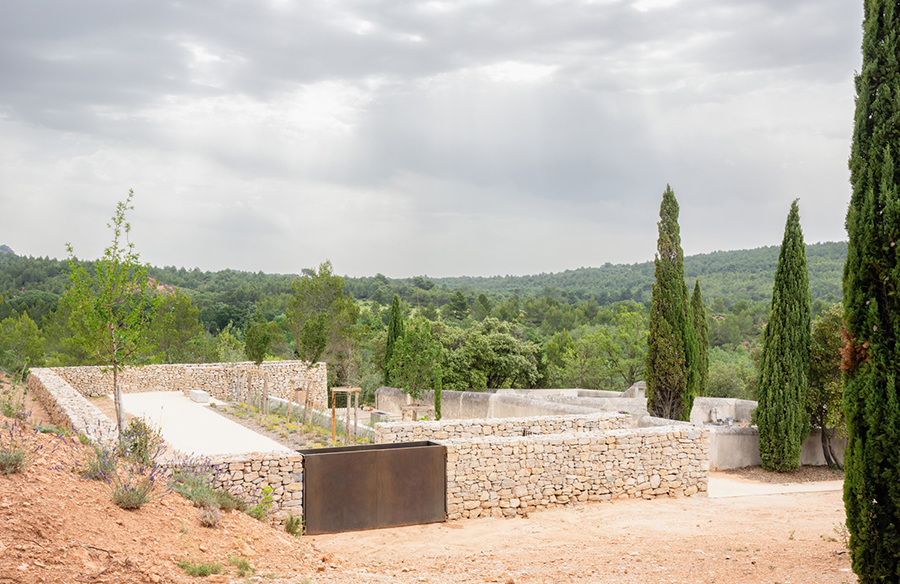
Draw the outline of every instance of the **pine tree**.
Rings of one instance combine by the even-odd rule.
[[[653,287],[647,365],[647,386],[648,408],[651,415],[670,419],[689,420],[697,387],[697,342],[693,325],[693,318],[684,277],[683,254],[680,243],[680,231],[678,223],[679,207],[671,188],[668,184],[660,206],[658,250],[655,260],[655,274],[656,282]]]
[[[384,385],[390,385],[390,363],[394,353],[394,349],[397,341],[403,334],[403,326],[399,295],[394,294],[391,307],[386,342],[384,364]]]
[[[849,241],[844,276],[844,345],[842,367],[845,371],[844,403],[849,443],[846,450],[844,495],[853,568],[862,583],[900,581],[900,405],[900,255],[900,169],[895,161],[900,147],[900,8],[895,1],[871,0],[865,1],[862,68],[855,81],[857,93],[854,134],[850,160],[852,194],[846,220]]]
[[[708,325],[706,317],[705,307],[703,302],[699,280],[695,280],[695,288],[691,300],[691,305],[693,316],[693,323],[697,341],[697,391],[696,395],[706,395],[706,391],[708,383],[709,363]]]
[[[810,297],[806,256],[796,199],[792,204],[787,220],[775,277],[769,321],[764,331],[757,399],[756,421],[759,431],[759,449],[764,469],[783,472],[799,467],[801,448],[808,433],[808,419],[806,411],[810,347]]]

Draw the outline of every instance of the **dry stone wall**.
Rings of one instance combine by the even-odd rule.
[[[26,382],[32,395],[36,396],[48,412],[53,423],[59,426],[68,428],[78,434],[83,434],[97,443],[116,440],[118,426],[95,406],[89,402],[62,377],[52,370],[45,368],[33,368]]]
[[[651,498],[665,496],[690,496],[706,493],[708,484],[709,450],[709,432],[703,429],[670,427],[519,437],[485,437],[479,440],[456,439],[442,442],[447,448],[447,503],[449,519],[524,515],[530,511],[580,502],[609,500],[616,498]]]
[[[467,420],[448,420],[424,422],[396,422],[375,424],[375,443],[389,443],[428,440],[477,439],[488,436],[501,437],[518,437],[530,435],[540,435],[608,430],[626,428],[630,423],[630,416],[613,413],[597,413],[589,415],[547,416],[516,418],[498,418]]]
[[[120,375],[120,386],[125,393],[134,393],[164,391],[182,391],[186,394],[193,389],[203,390],[216,398],[226,401],[252,401],[262,395],[265,376],[251,371],[265,371],[268,378],[268,391],[270,396],[286,399],[290,397],[291,389],[301,377],[310,379],[315,403],[321,407],[327,404],[327,364],[319,363],[312,367],[305,361],[271,361],[262,363],[258,369],[253,362],[206,364],[173,364],[126,367]],[[88,397],[113,393],[112,372],[105,367],[95,366],[57,368],[53,369],[79,392]]]
[[[302,487],[303,481],[302,456],[295,453],[250,453],[242,455],[213,457],[209,462],[221,470],[214,482],[214,488],[224,488],[253,504],[259,501],[266,486],[270,487],[274,513],[272,519],[281,522],[289,515],[302,516]]]

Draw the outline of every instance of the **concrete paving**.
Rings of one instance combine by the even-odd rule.
[[[181,453],[202,456],[256,452],[289,452],[293,450],[209,410],[209,405],[193,402],[181,392],[149,392],[123,395],[123,404],[126,412],[137,417],[142,417],[149,423],[160,430],[163,437],[170,446]]]
[[[708,497],[716,498],[784,494],[793,493],[839,491],[843,490],[843,481],[829,481],[783,484],[765,483],[745,480],[727,474],[711,472],[708,487]]]

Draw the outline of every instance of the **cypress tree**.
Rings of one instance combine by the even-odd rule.
[[[699,280],[695,280],[695,286],[691,300],[691,305],[693,316],[693,323],[697,341],[697,390],[696,395],[706,395],[706,391],[708,383],[709,359],[708,326],[705,309],[699,284]]]
[[[680,243],[680,230],[678,222],[679,206],[671,188],[668,184],[660,205],[660,220],[658,224],[658,249],[655,261],[655,283],[652,290],[652,305],[650,317],[647,365],[647,387],[648,409],[651,415],[668,419],[689,420],[697,385],[697,343],[693,325],[693,318],[684,277],[683,254]]]
[[[844,274],[844,342],[842,368],[845,372],[844,403],[848,432],[845,466],[844,498],[853,568],[861,582],[900,582],[900,430],[900,275],[900,169],[895,161],[900,145],[900,10],[895,1],[866,0],[864,16],[861,70],[855,80],[857,94],[854,133],[850,159],[852,194],[846,220],[849,242]]]
[[[806,411],[810,347],[810,297],[805,247],[799,219],[798,205],[796,199],[791,206],[786,225],[775,277],[769,321],[764,331],[757,400],[756,420],[759,432],[759,447],[763,468],[781,472],[796,469],[799,465],[802,445],[808,433],[808,419]]]
[[[394,294],[390,312],[386,343],[384,363],[384,385],[390,385],[390,366],[397,340],[403,335],[403,326],[399,295]]]

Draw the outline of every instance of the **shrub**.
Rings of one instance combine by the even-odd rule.
[[[258,501],[247,510],[247,514],[256,519],[261,521],[265,520],[273,505],[273,499],[272,494],[273,490],[271,486],[267,485],[263,488]]]
[[[117,463],[117,457],[114,449],[100,445],[94,445],[86,461],[85,466],[80,469],[80,474],[83,478],[91,480],[102,480],[107,481],[112,479],[116,475]]]
[[[229,563],[237,568],[237,575],[240,577],[244,577],[255,574],[256,570],[252,568],[247,559],[243,558],[237,558],[229,557]]]
[[[192,502],[196,507],[203,507],[216,508],[226,512],[236,509],[243,511],[247,508],[246,503],[235,495],[222,488],[213,488],[214,483],[219,482],[222,474],[221,468],[203,460],[187,460],[177,465],[173,471],[170,481],[171,488]]]
[[[27,419],[27,412],[25,408],[24,395],[24,389],[17,385],[13,385],[0,391],[0,413],[7,417],[22,420]]]
[[[44,433],[53,434],[61,437],[69,435],[69,431],[65,428],[60,427],[53,424],[52,423],[46,424],[39,423],[33,427],[37,432]]]
[[[0,427],[0,474],[9,475],[24,471],[34,456],[43,447],[34,439],[37,433],[18,418],[4,423]]]
[[[165,449],[165,443],[158,430],[154,429],[142,419],[134,417],[122,434],[120,442],[120,455],[127,460],[146,466],[153,465],[155,460],[160,456]]]
[[[217,526],[221,519],[221,513],[218,507],[203,507],[200,513],[200,526],[208,528],[213,528]]]
[[[217,563],[204,564],[206,563],[195,564],[184,561],[180,561],[176,564],[184,570],[187,575],[199,577],[203,577],[215,574],[219,574],[222,570],[222,565]]]
[[[112,493],[112,499],[114,503],[122,509],[131,510],[139,509],[144,504],[149,502],[153,488],[153,482],[150,477],[138,476],[130,476],[123,479],[119,478],[115,478]]]
[[[302,535],[303,531],[302,517],[289,514],[285,521],[285,530],[289,535],[296,536]]]

